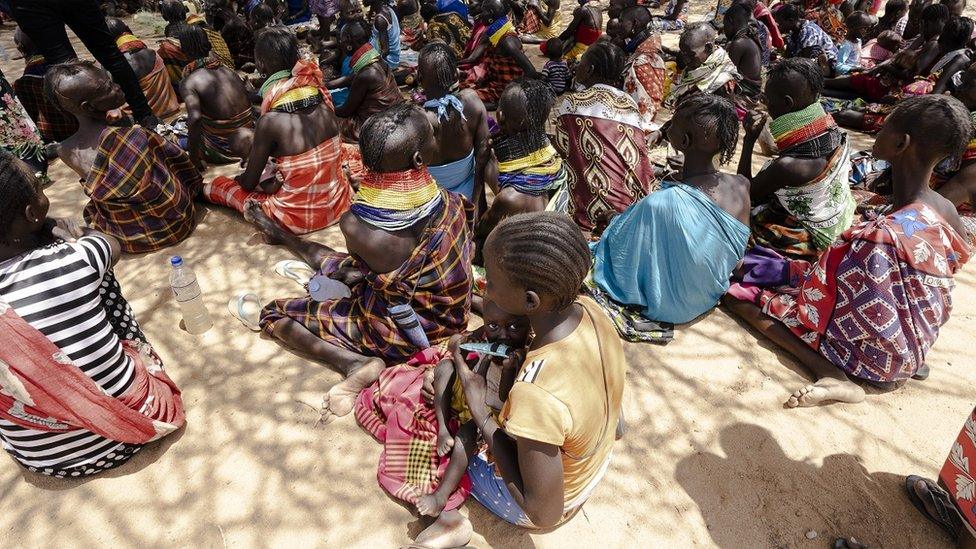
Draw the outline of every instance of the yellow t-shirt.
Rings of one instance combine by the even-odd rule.
[[[621,342],[612,323],[592,299],[583,296],[576,301],[585,308],[580,323],[569,336],[528,353],[501,413],[503,429],[510,435],[560,446],[564,471],[564,503],[574,502],[603,471],[613,445],[620,409],[626,369],[626,361]]]

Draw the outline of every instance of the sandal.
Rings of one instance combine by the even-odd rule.
[[[280,276],[294,281],[303,287],[307,285],[309,281],[316,271],[312,267],[305,263],[297,260],[284,260],[275,264],[274,272]],[[304,271],[308,273],[307,275],[301,273]]]
[[[915,475],[906,476],[905,486],[908,496],[912,503],[920,513],[945,531],[953,541],[958,541],[957,523],[959,519],[958,513],[947,492],[937,485],[935,481]],[[937,516],[930,515],[926,506],[916,489],[916,484],[920,481],[925,484],[931,497],[931,503],[935,510]]]
[[[227,306],[230,313],[233,317],[237,319],[249,329],[255,332],[262,331],[259,325],[260,313],[262,306],[260,299],[256,294],[249,292],[241,292],[229,301]],[[251,315],[245,310],[245,307],[249,302],[254,303],[257,307],[257,315]]]

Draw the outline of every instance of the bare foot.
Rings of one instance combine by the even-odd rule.
[[[473,530],[469,520],[456,510],[440,513],[437,520],[420,533],[415,540],[415,544],[432,549],[437,549],[459,547],[466,545],[470,540]]]
[[[438,429],[437,444],[437,452],[439,456],[446,456],[452,451],[454,444],[454,437],[446,428],[442,427]]]
[[[416,504],[416,508],[421,515],[435,517],[441,514],[446,504],[447,498],[445,495],[441,494],[439,490],[435,490],[433,493],[420,497]]]
[[[827,401],[834,401],[856,403],[863,401],[865,397],[865,393],[863,389],[852,381],[827,377],[819,380],[815,383],[804,387],[794,392],[786,402],[786,406],[792,408],[814,406]]]
[[[363,366],[355,370],[343,381],[333,386],[323,398],[322,419],[327,420],[330,416],[339,417],[344,416],[350,413],[361,390],[376,381],[385,367],[384,361],[378,359],[371,359]]]
[[[269,244],[274,245],[282,243],[275,237],[276,232],[280,230],[277,224],[266,215],[262,209],[260,203],[254,200],[250,200],[244,207],[243,216],[246,221],[254,225],[261,231],[264,236],[265,241]]]

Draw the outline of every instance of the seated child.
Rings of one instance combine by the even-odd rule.
[[[551,143],[545,131],[545,125],[554,102],[554,97],[545,82],[531,78],[520,78],[507,86],[499,99],[497,115],[499,132],[493,136],[492,147],[496,163],[492,166],[495,177],[488,176],[488,184],[493,186],[496,198],[478,222],[475,234],[476,241],[480,244],[501,220],[517,213],[545,210],[556,191],[566,184],[567,172],[562,159]]]
[[[563,58],[569,61],[577,61],[586,49],[597,41],[602,35],[603,24],[602,19],[602,12],[597,4],[589,4],[590,0],[579,0],[579,6],[573,11],[573,18],[568,26],[558,37],[562,44]],[[682,2],[685,0],[677,0]]]
[[[538,72],[525,54],[522,44],[508,17],[508,8],[503,0],[484,0],[481,5],[480,21],[486,26],[485,34],[480,40],[482,47],[476,47],[469,57],[462,61],[461,65],[483,56],[483,59],[478,67],[469,71],[465,86],[473,88],[489,110],[493,110],[506,86],[511,82],[523,76],[537,76]]]
[[[907,0],[888,0],[884,6],[884,12],[873,29],[869,32],[868,36],[875,39],[885,32],[892,32],[902,39],[908,20],[908,14],[909,8]]]
[[[840,75],[848,74],[862,68],[861,61],[862,42],[875,22],[870,15],[860,11],[855,11],[846,18],[847,31],[844,42],[838,48],[838,54],[833,66],[835,74]]]
[[[884,31],[874,39],[868,41],[862,49],[860,64],[863,69],[871,69],[893,57],[895,53],[901,50],[904,45],[903,39],[894,31]]]
[[[147,47],[145,43],[134,36],[129,28],[122,20],[115,18],[106,18],[106,26],[115,40],[118,47],[133,70],[145,95],[151,109],[158,118],[165,119],[175,116],[180,110],[179,99],[173,86],[163,60],[155,51]]]
[[[749,236],[750,195],[748,178],[722,173],[715,162],[728,162],[734,153],[738,137],[738,120],[733,106],[728,100],[712,95],[697,95],[680,103],[668,129],[668,140],[684,154],[684,176],[679,180],[666,181],[664,188],[649,195],[612,220],[593,250],[595,258],[593,280],[599,290],[619,304],[638,306],[646,319],[674,323],[688,322],[712,309],[727,289],[729,278],[744,254]]]
[[[263,86],[262,115],[258,121],[245,172],[234,178],[218,177],[204,187],[204,196],[210,201],[243,212],[248,202],[257,200],[265,214],[295,234],[303,234],[324,228],[336,222],[348,209],[352,195],[352,190],[341,168],[341,137],[329,94],[322,86],[322,73],[315,62],[300,60],[297,37],[286,27],[272,27],[259,32],[254,53],[259,73],[273,75]]]
[[[849,228],[853,220],[855,205],[849,186],[850,164],[850,147],[846,133],[839,129],[833,118],[823,110],[820,99],[823,83],[822,73],[816,63],[807,58],[785,59],[773,67],[767,76],[765,102],[770,118],[769,127],[780,154],[753,177],[752,172],[752,151],[767,118],[752,112],[746,122],[746,132],[738,172],[750,179],[753,209],[752,232],[754,242],[794,258],[813,260],[829,247],[840,234]]]
[[[201,177],[184,151],[155,133],[139,127],[109,127],[106,120],[117,115],[125,100],[119,88],[104,71],[87,61],[75,60],[50,67],[45,78],[45,92],[49,98],[56,98],[60,107],[78,120],[79,131],[59,144],[58,156],[81,177],[84,191],[91,199],[84,211],[84,217],[89,226],[119,239],[124,251],[134,253],[154,251],[180,242],[191,234],[195,226],[194,199],[201,189]]]
[[[837,49],[832,38],[815,22],[804,18],[803,13],[795,4],[780,4],[774,15],[778,27],[783,34],[785,45],[785,57],[800,57],[817,60],[822,58],[826,63],[828,67],[833,66],[837,58]]]
[[[401,363],[421,350],[446,342],[450,337],[466,329],[470,309],[473,206],[459,195],[439,189],[425,166],[425,156],[433,147],[433,132],[423,110],[402,103],[370,118],[362,129],[361,144],[366,171],[349,211],[339,220],[348,253],[339,253],[326,246],[302,240],[280,227],[255,205],[247,209],[246,219],[258,225],[270,243],[282,243],[325,276],[349,286],[349,297],[317,301],[310,296],[272,301],[250,323],[259,325],[267,334],[342,372],[348,377],[329,391],[327,409],[336,416],[351,412],[356,394],[375,381],[387,363]]]
[[[44,77],[48,69],[46,61],[27,34],[21,31],[18,26],[14,33],[14,41],[18,50],[23,56],[25,63],[23,75],[12,83],[13,90],[31,119],[35,122],[44,142],[59,142],[69,137],[77,131],[78,125],[74,117],[62,111],[51,101],[46,98],[44,92]]]
[[[728,40],[725,47],[740,76],[738,84],[742,95],[749,98],[751,103],[756,103],[762,87],[762,72],[769,59],[768,48],[756,30],[762,26],[753,19],[751,10],[744,4],[735,4],[726,11],[723,22],[723,30]]]
[[[563,45],[560,39],[554,37],[543,43],[540,47],[541,51],[548,59],[541,71],[543,78],[550,88],[556,97],[569,90],[572,80],[572,76],[567,62],[562,55]]]
[[[213,164],[226,164],[238,162],[249,154],[253,137],[254,119],[247,89],[243,81],[237,73],[223,64],[212,52],[207,36],[199,26],[191,25],[184,28],[179,38],[182,50],[192,61],[185,67],[180,87],[187,113],[188,134],[184,148],[188,151],[195,164],[202,168],[205,162]]]
[[[733,285],[723,304],[800,361],[817,380],[794,391],[785,404],[790,407],[813,406],[830,401],[861,402],[866,393],[851,377],[875,383],[893,383],[915,376],[926,363],[926,355],[937,340],[940,327],[950,319],[954,274],[970,259],[971,249],[965,240],[966,230],[952,203],[928,187],[935,166],[946,157],[959,157],[975,129],[968,108],[957,100],[948,96],[925,95],[905,99],[888,117],[874,144],[874,157],[891,162],[895,200],[890,214],[882,217],[870,216],[846,232],[814,263],[790,262],[765,253],[762,272],[753,277],[749,253],[739,278],[743,283]]]
[[[717,33],[711,25],[699,23],[688,26],[683,32],[679,40],[679,50],[677,58],[678,67],[682,70],[680,78],[674,83],[664,101],[665,105],[672,109],[686,97],[697,94],[716,94],[728,96],[736,89],[738,81],[742,78],[726,50],[717,44]]]
[[[441,360],[434,370],[434,396],[433,405],[438,425],[437,452],[440,457],[450,456],[449,463],[436,490],[419,498],[415,504],[421,515],[437,516],[444,510],[449,496],[454,492],[466,471],[469,459],[477,452],[476,427],[470,424],[472,420],[471,412],[465,401],[463,388],[456,374],[455,361],[463,358],[472,370],[486,379],[486,403],[497,419],[512,387],[524,353],[520,354],[528,345],[530,338],[530,329],[528,317],[508,314],[488,299],[484,304],[484,325],[473,333],[469,340],[505,345],[510,351],[509,357],[505,358],[460,351]],[[453,430],[448,427],[455,420],[459,427]]]

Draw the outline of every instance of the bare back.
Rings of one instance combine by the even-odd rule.
[[[392,272],[402,266],[413,253],[414,249],[419,245],[422,234],[426,227],[425,223],[418,223],[413,227],[403,231],[393,232],[386,231],[370,225],[359,218],[351,212],[346,212],[340,219],[340,229],[344,236],[349,253],[356,256],[366,263],[370,271],[380,274]]]
[[[273,156],[292,156],[311,150],[326,141],[339,135],[339,128],[337,119],[331,108],[324,103],[295,113],[270,112],[262,116],[262,123],[258,127],[254,139],[259,140],[269,139],[273,142],[269,152]]]
[[[212,120],[227,120],[232,119],[251,107],[243,80],[233,71],[223,65],[215,69],[202,68],[192,72],[188,77],[183,79],[181,86],[184,97],[191,94],[198,98],[201,114]]]
[[[704,193],[720,207],[745,225],[749,227],[751,206],[750,193],[750,182],[745,176],[718,172],[717,174],[694,177],[684,180],[683,183],[696,188]]]
[[[448,109],[448,117],[439,119],[436,110],[424,110],[434,130],[436,152],[429,164],[434,165],[440,165],[466,158],[473,150],[477,133],[484,111],[483,105],[475,92],[467,88],[457,94],[463,105],[465,121],[456,110]]]
[[[141,79],[151,73],[155,67],[157,56],[156,51],[146,48],[132,52],[128,52],[123,55],[132,68],[135,73],[137,78]]]

